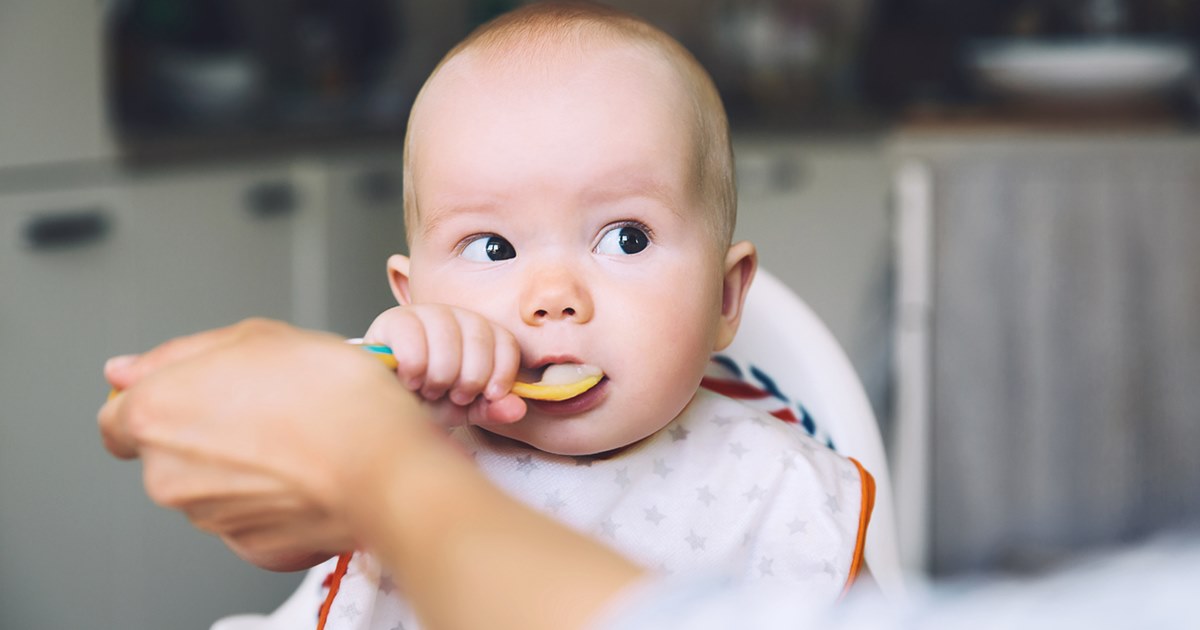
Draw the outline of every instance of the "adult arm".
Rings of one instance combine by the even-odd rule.
[[[147,494],[159,504],[182,511],[198,527],[237,542],[243,553],[277,554],[278,550],[368,548],[392,568],[423,620],[430,628],[570,628],[586,626],[616,595],[641,579],[642,570],[617,554],[510,499],[487,482],[424,416],[418,401],[374,360],[334,337],[260,319],[172,341],[140,357],[113,360],[105,375],[124,392],[102,407],[98,419],[106,447],[118,458],[141,458]]]

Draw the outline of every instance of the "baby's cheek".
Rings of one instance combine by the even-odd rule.
[[[647,412],[643,424],[649,424],[660,422],[663,426],[677,416],[690,401],[698,388],[703,369],[697,371],[689,365],[663,366],[641,377],[642,390],[640,398],[643,402],[639,406]]]

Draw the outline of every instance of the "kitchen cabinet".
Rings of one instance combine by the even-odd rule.
[[[101,448],[93,418],[107,391],[99,369],[107,356],[144,349],[169,336],[230,322],[253,313],[286,318],[290,312],[290,239],[293,217],[254,217],[241,202],[248,185],[287,176],[285,171],[213,173],[198,178],[166,176],[109,181],[67,190],[0,193],[0,297],[1,400],[0,425],[0,627],[199,627],[226,612],[267,607],[262,597],[280,598],[297,580],[252,569],[233,557],[216,539],[195,532],[179,515],[154,507],[142,493],[138,465],[113,461]]]
[[[124,253],[130,258],[131,272],[110,281],[130,302],[142,348],[175,335],[232,323],[252,315],[290,320],[295,314],[298,278],[293,275],[296,259],[305,254],[296,247],[295,236],[318,211],[313,194],[287,165],[134,176],[123,182],[125,197],[133,215],[124,227],[132,244]]]
[[[0,174],[0,538],[0,627],[200,628],[229,613],[270,610],[293,589],[300,576],[267,573],[244,564],[215,539],[192,529],[181,515],[153,506],[142,490],[138,464],[114,461],[102,448],[93,419],[107,392],[100,368],[108,356],[146,349],[170,337],[259,315],[326,329],[335,320],[346,334],[364,329],[373,314],[391,301],[384,275],[385,256],[403,243],[398,182],[385,181],[401,162],[389,156],[281,160],[222,166],[127,170],[116,164],[75,165]]]
[[[896,166],[897,232],[897,451],[894,459],[904,550],[937,577],[983,571],[1036,571],[1080,553],[1144,539],[1164,531],[1193,526],[1200,518],[1200,463],[1194,448],[1200,441],[1200,267],[1200,212],[1200,137],[1151,131],[1019,133],[1011,130],[902,134],[891,147]]]
[[[328,253],[323,272],[331,281],[322,298],[325,305],[325,328],[348,337],[361,337],[376,315],[396,304],[387,282],[386,257],[394,253],[407,253],[402,210],[402,154],[398,151],[329,156],[324,162],[325,182],[325,205],[328,209],[327,224],[322,231]]]
[[[132,216],[116,188],[98,187],[63,193],[8,194],[0,196],[0,288],[0,349],[3,371],[0,386],[0,620],[4,627],[137,626],[137,613],[121,612],[146,589],[142,567],[129,564],[137,556],[144,522],[157,519],[137,493],[137,468],[111,463],[99,447],[93,417],[106,392],[98,370],[105,355],[134,348],[135,331],[112,281],[129,273],[129,260],[121,254],[129,236],[118,228]],[[70,236],[69,221],[84,221],[89,212],[110,227],[92,230],[92,235]],[[39,227],[46,232],[60,231],[56,242],[43,236],[41,246],[30,245],[26,233]],[[131,582],[109,579],[119,571],[133,574]],[[158,521],[172,531],[178,524]]]

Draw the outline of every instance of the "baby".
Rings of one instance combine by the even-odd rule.
[[[608,542],[644,565],[666,572],[708,571],[785,582],[833,601],[857,575],[873,491],[869,475],[787,423],[699,387],[712,354],[733,340],[756,265],[756,251],[748,241],[731,244],[736,202],[727,120],[711,79],[682,45],[639,19],[595,4],[534,4],[487,23],[447,54],[422,89],[411,112],[405,149],[405,212],[410,254],[388,260],[389,281],[400,305],[380,315],[365,338],[394,348],[400,382],[417,392],[489,477],[516,497]],[[372,570],[368,556],[315,568],[329,575],[320,622],[327,628],[414,628],[400,585]],[[564,371],[603,375],[589,390],[562,401],[525,400],[512,393],[513,384]]]

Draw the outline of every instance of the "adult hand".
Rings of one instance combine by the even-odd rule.
[[[409,457],[428,448],[446,448],[412,395],[396,385],[391,374],[372,358],[331,335],[300,330],[281,323],[257,320],[170,341],[139,357],[120,357],[109,362],[104,374],[121,393],[102,407],[98,419],[105,446],[117,458],[141,457],[146,491],[157,504],[183,511],[196,527],[221,535],[238,554],[264,568],[283,570],[302,568],[357,545],[349,526],[360,503],[347,503],[346,496],[371,497],[372,488],[391,471],[378,470],[396,458]]]
[[[118,458],[142,458],[146,490],[157,503],[184,511],[196,526],[219,534],[250,558],[291,558],[363,547],[376,554],[393,570],[427,627],[550,630],[584,627],[622,591],[642,578],[645,572],[614,552],[510,498],[491,485],[423,413],[421,404],[375,359],[329,335],[306,332],[276,322],[252,321],[172,341],[142,356],[117,358],[105,369],[109,381],[123,392],[102,407],[98,420],[106,447]],[[462,593],[471,593],[471,606],[462,606]]]

